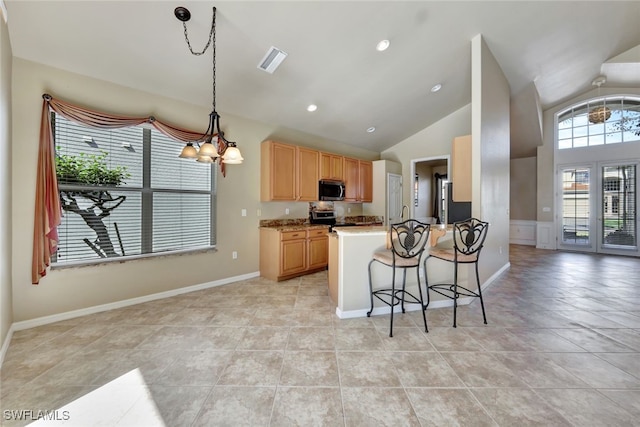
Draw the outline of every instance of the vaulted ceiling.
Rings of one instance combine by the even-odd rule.
[[[471,38],[481,33],[509,81],[512,97],[512,157],[531,156],[540,142],[539,108],[545,109],[592,89],[592,79],[607,71],[607,86],[639,87],[640,2],[606,1],[568,2],[536,1],[489,2],[427,1],[217,1],[39,1],[5,0],[8,12],[8,26],[14,56],[202,106],[211,107],[212,51],[200,56],[191,55],[185,43],[182,24],[173,16],[176,6],[186,6],[193,15],[187,26],[193,50],[202,50],[209,34],[213,6],[217,6],[217,103],[218,111],[270,123],[380,152],[471,102]],[[272,45],[289,53],[287,58],[273,75],[257,69],[257,65]],[[391,41],[388,50],[379,52],[374,48],[382,38]],[[614,66],[602,65],[620,54],[623,59]],[[312,114],[305,109],[311,102],[319,107]],[[443,88],[434,94],[430,88],[439,83]]]

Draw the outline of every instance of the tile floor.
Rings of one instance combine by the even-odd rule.
[[[347,320],[339,320],[327,295],[326,272],[279,283],[255,279],[16,332],[1,370],[1,409],[57,409],[138,367],[167,426],[319,426],[445,426],[450,425],[491,426],[621,426],[640,425],[640,259],[549,251],[523,246],[511,246],[511,268],[484,292],[489,325],[482,325],[479,303],[460,308],[457,330],[451,327],[451,309],[428,310],[429,334],[423,333],[419,311],[396,316],[393,339],[388,337],[388,316]],[[5,426],[23,423],[3,420]]]

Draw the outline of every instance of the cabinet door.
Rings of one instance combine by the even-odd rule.
[[[359,164],[357,159],[344,158],[344,171],[345,193],[345,201],[358,201],[359,197]]]
[[[312,269],[325,267],[328,263],[328,239],[326,235],[325,236],[319,237],[310,238],[308,241],[308,269]]]
[[[305,271],[307,269],[306,254],[306,239],[299,240],[294,240],[282,241],[281,244],[280,275],[282,276]]]
[[[297,165],[298,171],[297,175],[298,179],[297,188],[298,186],[298,200],[303,201],[318,201],[319,163],[319,152],[315,150],[299,147],[297,149],[298,161]]]
[[[373,167],[372,162],[368,161],[359,161],[359,193],[360,201],[365,202],[372,202],[373,196]]]
[[[470,202],[472,198],[471,166],[472,164],[472,144],[471,135],[468,135],[454,138],[452,146],[452,187],[453,189],[452,200],[456,202]]]
[[[297,152],[295,146],[280,143],[273,141],[265,141],[261,147],[261,201],[282,200],[296,200],[296,160]]]
[[[321,152],[320,155],[320,179],[343,180],[343,157],[334,154]]]

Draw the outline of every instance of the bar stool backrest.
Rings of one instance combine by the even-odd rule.
[[[456,252],[466,255],[471,255],[478,254],[482,248],[487,235],[489,223],[475,218],[470,218],[463,221],[457,222],[453,224],[454,245]]]
[[[420,256],[424,250],[428,237],[430,229],[430,225],[412,219],[399,223],[391,225],[391,248],[395,255],[405,258],[412,258],[416,256]]]

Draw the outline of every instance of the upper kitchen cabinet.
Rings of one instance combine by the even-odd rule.
[[[264,141],[261,146],[261,201],[314,201],[318,199],[319,161],[319,151],[286,144],[275,141]]]
[[[330,153],[320,152],[320,179],[339,180],[341,181],[344,180],[344,176],[343,157],[335,154]]]
[[[365,161],[359,160],[359,193],[360,201],[365,202],[372,202],[373,198],[373,165],[371,161]]]
[[[472,143],[471,134],[454,138],[452,145],[452,163],[451,165],[453,189],[452,200],[455,202],[471,202],[472,198],[472,181],[471,177],[472,167]]]
[[[350,202],[372,202],[373,186],[372,162],[344,157],[344,164],[345,201]]]
[[[273,141],[264,141],[261,146],[261,201],[276,201],[281,200],[286,201],[295,200],[296,196],[296,161],[297,155],[295,146],[288,145]]]
[[[298,195],[297,200],[302,201],[318,201],[319,164],[320,153],[318,151],[301,147],[297,147],[297,190]]]

